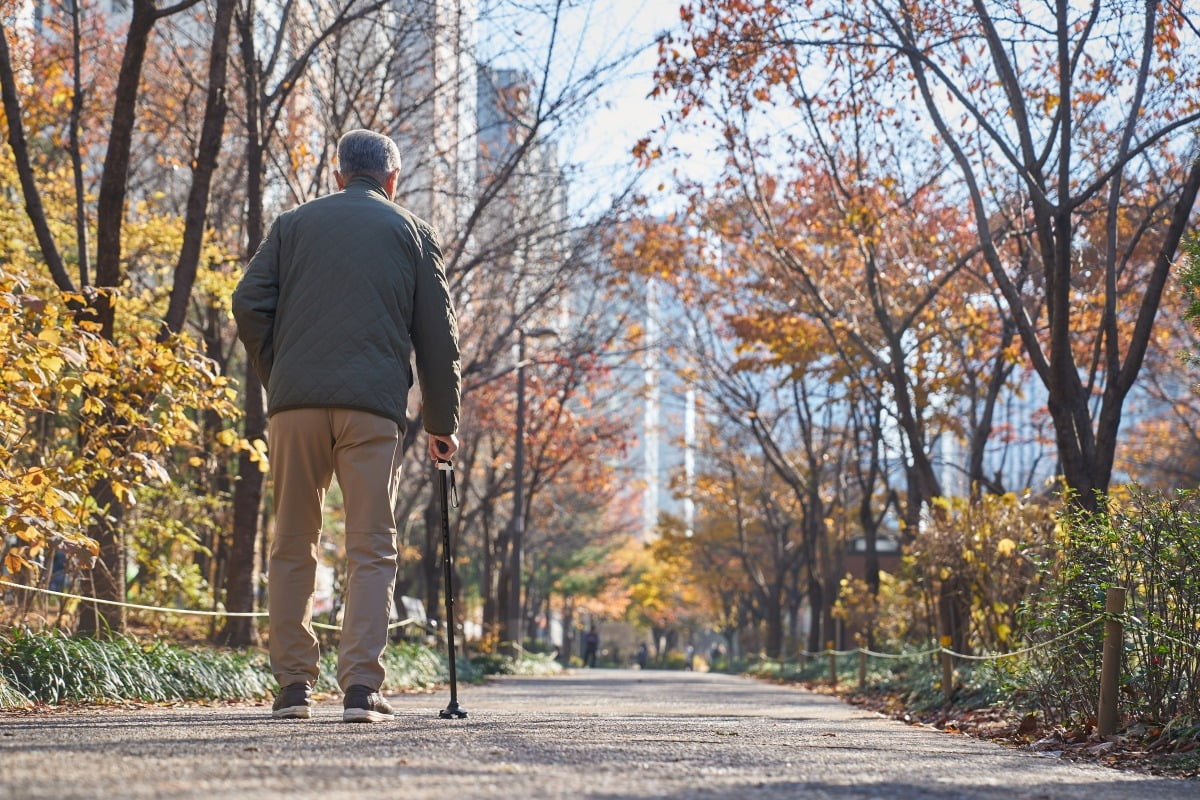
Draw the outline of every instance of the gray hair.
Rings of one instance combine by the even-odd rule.
[[[401,157],[397,146],[391,138],[365,129],[356,129],[346,133],[340,138],[337,148],[338,168],[343,177],[347,179],[362,175],[372,177],[381,183],[385,182],[387,176],[401,167]]]

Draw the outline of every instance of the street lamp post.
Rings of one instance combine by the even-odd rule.
[[[518,357],[516,370],[517,394],[516,425],[513,466],[514,482],[512,518],[508,566],[508,616],[506,621],[507,637],[512,644],[513,656],[517,655],[522,641],[523,607],[521,601],[523,542],[525,528],[524,497],[525,425],[526,405],[525,394],[526,338],[545,338],[557,336],[557,332],[548,328],[541,328],[528,331],[518,328]]]

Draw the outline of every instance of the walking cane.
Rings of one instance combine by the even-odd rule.
[[[456,674],[454,598],[452,579],[453,569],[453,558],[449,525],[449,498],[452,490],[457,504],[457,491],[455,483],[452,462],[438,458],[436,462],[439,477],[444,577],[447,645],[450,686],[450,700],[448,706],[439,712],[439,719],[467,718],[467,711],[459,706],[457,697]]]

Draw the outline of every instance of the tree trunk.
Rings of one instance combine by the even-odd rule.
[[[7,139],[12,151],[25,203],[26,213],[33,227],[42,254],[56,286],[63,292],[74,292],[75,288],[67,273],[60,253],[54,240],[34,177],[34,172],[29,157],[18,93],[9,50],[7,26],[0,22],[0,93],[7,123]]]
[[[480,513],[480,526],[482,538],[482,556],[481,589],[483,596],[483,624],[485,637],[490,640],[499,634],[499,625],[497,613],[496,577],[495,572],[494,542],[491,533],[492,521],[491,504],[485,504]]]
[[[192,181],[187,204],[182,247],[174,272],[174,278],[167,312],[164,322],[163,337],[181,332],[186,318],[187,310],[198,267],[207,219],[209,194],[221,146],[227,109],[226,96],[228,48],[235,0],[216,0],[216,7],[208,77],[208,87],[201,133],[193,163]]]
[[[768,657],[777,659],[781,657],[783,637],[782,593],[777,585],[772,587],[770,592],[763,594],[766,605],[765,612],[765,650]]]
[[[110,292],[118,288],[122,282],[121,265],[121,240],[139,85],[150,36],[158,15],[154,0],[132,0],[132,12],[116,88],[107,149],[100,181],[97,204],[96,286],[102,290],[93,304],[95,314],[102,327],[102,335],[111,340],[113,336],[114,310]]]
[[[251,461],[247,452],[240,452],[238,460],[238,479],[235,486],[233,502],[233,526],[228,567],[225,572],[226,609],[230,611],[242,613],[255,611],[255,546],[258,535],[264,480],[259,464]],[[262,387],[254,368],[247,359],[246,367],[244,409],[244,436],[251,441],[265,437],[266,420]],[[257,628],[252,617],[229,617],[218,638],[225,644],[236,647],[247,647],[257,642]]]
[[[562,620],[563,634],[562,649],[558,660],[565,666],[569,666],[574,642],[574,622],[575,600],[573,595],[565,595],[563,599],[563,616]]]
[[[99,556],[91,571],[92,596],[99,600],[124,602],[126,566],[124,542],[120,527],[124,509],[117,500],[109,480],[100,480],[90,488],[90,496],[99,509],[89,527],[89,535],[100,544]],[[82,635],[102,637],[123,632],[125,624],[124,607],[116,605],[84,602],[81,607],[78,631]]]
[[[264,152],[260,130],[259,84],[253,37],[252,16],[250,9],[237,19],[246,99],[246,151],[247,213],[246,217],[247,255],[256,251],[264,234],[263,180]],[[248,453],[239,454],[237,482],[235,486],[231,549],[238,554],[253,554],[258,537],[264,478],[258,464],[249,460]],[[228,611],[247,612],[255,610],[253,556],[246,559],[235,557],[226,573],[225,589]],[[261,381],[247,357],[245,371],[244,417],[243,436],[250,441],[266,438],[266,412]],[[249,646],[256,637],[256,628],[249,618],[228,618],[221,639],[231,646]],[[264,540],[262,555],[265,562],[269,550]]]
[[[969,653],[967,635],[970,610],[969,589],[959,577],[954,576],[940,583],[938,589],[938,611],[941,634],[949,639],[951,649],[960,653]]]
[[[72,0],[70,5],[71,13],[73,81],[71,107],[68,125],[68,147],[71,160],[75,195],[75,220],[76,242],[80,287],[89,286],[89,262],[86,200],[83,174],[82,149],[79,133],[84,102],[84,92],[82,83],[81,0]]]
[[[496,582],[495,586],[496,598],[495,606],[496,610],[496,628],[498,637],[501,642],[505,634],[506,622],[510,617],[509,578],[509,571],[510,567],[508,555],[510,538],[510,525],[502,525],[498,533],[495,552],[495,560]]]
[[[865,581],[873,598],[878,596],[880,587],[880,571],[878,551],[878,527],[872,511],[870,498],[865,496],[859,507],[860,524],[862,525],[864,540],[864,563]]]
[[[822,584],[816,574],[816,565],[810,561],[807,591],[810,608],[810,626],[808,636],[807,651],[816,653],[824,648],[822,636],[824,632],[822,628],[824,616],[824,592]]]
[[[96,285],[100,290],[90,301],[90,314],[101,325],[101,335],[111,341],[114,337],[115,309],[112,294],[121,284],[121,236],[139,84],[150,35],[158,16],[153,0],[135,0],[117,83],[107,151],[101,177],[97,209]],[[90,495],[98,508],[107,510],[107,517],[96,520],[89,528],[100,547],[99,571],[93,578],[94,596],[99,600],[125,601],[125,544],[120,522],[123,516],[123,508],[106,478],[91,487]],[[124,632],[124,615],[122,607],[106,604],[81,617],[81,633],[102,634],[101,623],[112,633]]]

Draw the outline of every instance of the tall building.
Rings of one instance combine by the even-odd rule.
[[[654,278],[648,278],[632,287],[624,298],[607,297],[604,318],[597,324],[622,327],[639,332],[628,344],[637,352],[614,366],[615,380],[624,387],[603,401],[602,412],[627,420],[632,441],[628,451],[614,466],[624,475],[628,493],[627,501],[636,515],[631,533],[644,543],[657,537],[660,524],[667,515],[682,524],[685,534],[690,535],[694,524],[694,509],[691,491],[695,476],[694,454],[696,430],[697,390],[680,376],[684,364],[679,355],[687,342],[686,318],[673,297],[665,299]]]
[[[478,202],[485,213],[475,233],[480,249],[487,249],[490,263],[509,273],[514,313],[521,314],[524,307],[555,281],[570,246],[566,177],[560,165],[556,146],[539,134],[534,104],[535,85],[531,76],[522,70],[480,66],[477,78],[477,180]],[[569,324],[559,308],[545,308],[530,325],[564,328]]]
[[[446,238],[463,227],[474,206],[476,187],[477,116],[476,111],[476,48],[477,0],[393,0],[395,39],[386,44],[400,54],[394,63],[394,124],[389,132],[400,145],[403,164],[398,200],[431,223]]]
[[[656,282],[651,278],[645,286],[643,314],[646,346],[641,358],[643,386],[639,458],[644,488],[642,502],[642,539],[653,539],[664,513],[682,521],[686,535],[691,536],[694,523],[694,507],[690,492],[694,477],[694,456],[696,413],[696,389],[678,376],[680,364],[672,356],[687,333],[674,328],[683,315],[673,313],[661,300]]]

